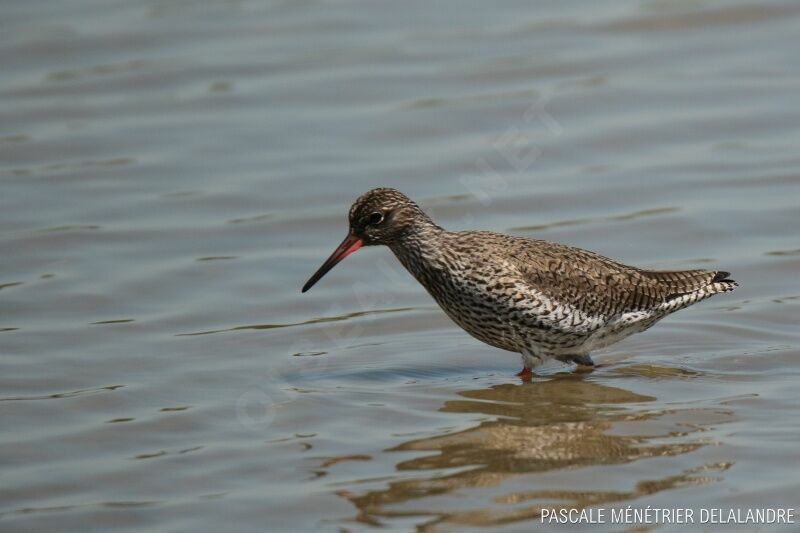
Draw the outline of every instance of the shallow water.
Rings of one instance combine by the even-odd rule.
[[[794,507],[798,499],[800,266],[800,66],[794,44],[800,25],[800,5],[794,2],[595,2],[422,3],[68,0],[59,2],[4,1],[0,23],[0,353],[0,464],[0,530],[193,530],[486,529],[531,530],[542,507]],[[648,268],[725,268],[741,283],[738,291],[706,301],[596,355],[601,367],[585,375],[554,364],[530,385],[517,381],[518,357],[483,345],[455,327],[385,249],[362,249],[301,297],[301,285],[346,233],[346,209],[359,193],[377,185],[395,186],[419,201],[444,227],[489,229],[562,241]]]

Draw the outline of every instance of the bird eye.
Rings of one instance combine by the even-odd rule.
[[[370,215],[369,216],[368,221],[370,225],[375,225],[379,224],[384,220],[384,216],[383,213],[379,212],[374,212]]]

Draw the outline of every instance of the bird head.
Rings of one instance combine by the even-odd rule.
[[[363,246],[380,245],[391,245],[403,237],[420,220],[429,221],[428,217],[415,203],[402,193],[392,188],[377,188],[369,191],[358,198],[351,207],[349,213],[349,228],[348,235],[303,287],[302,292],[306,292],[331,269],[343,259]]]

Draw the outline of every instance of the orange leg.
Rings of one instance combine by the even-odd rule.
[[[526,367],[524,367],[520,372],[516,374],[519,378],[520,377],[523,382],[530,382],[533,375],[533,373],[531,369]]]

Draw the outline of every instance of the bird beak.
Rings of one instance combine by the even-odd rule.
[[[360,248],[363,244],[362,239],[350,232],[347,237],[342,242],[331,255],[311,277],[302,288],[302,293],[306,292],[330,270],[343,259]]]

